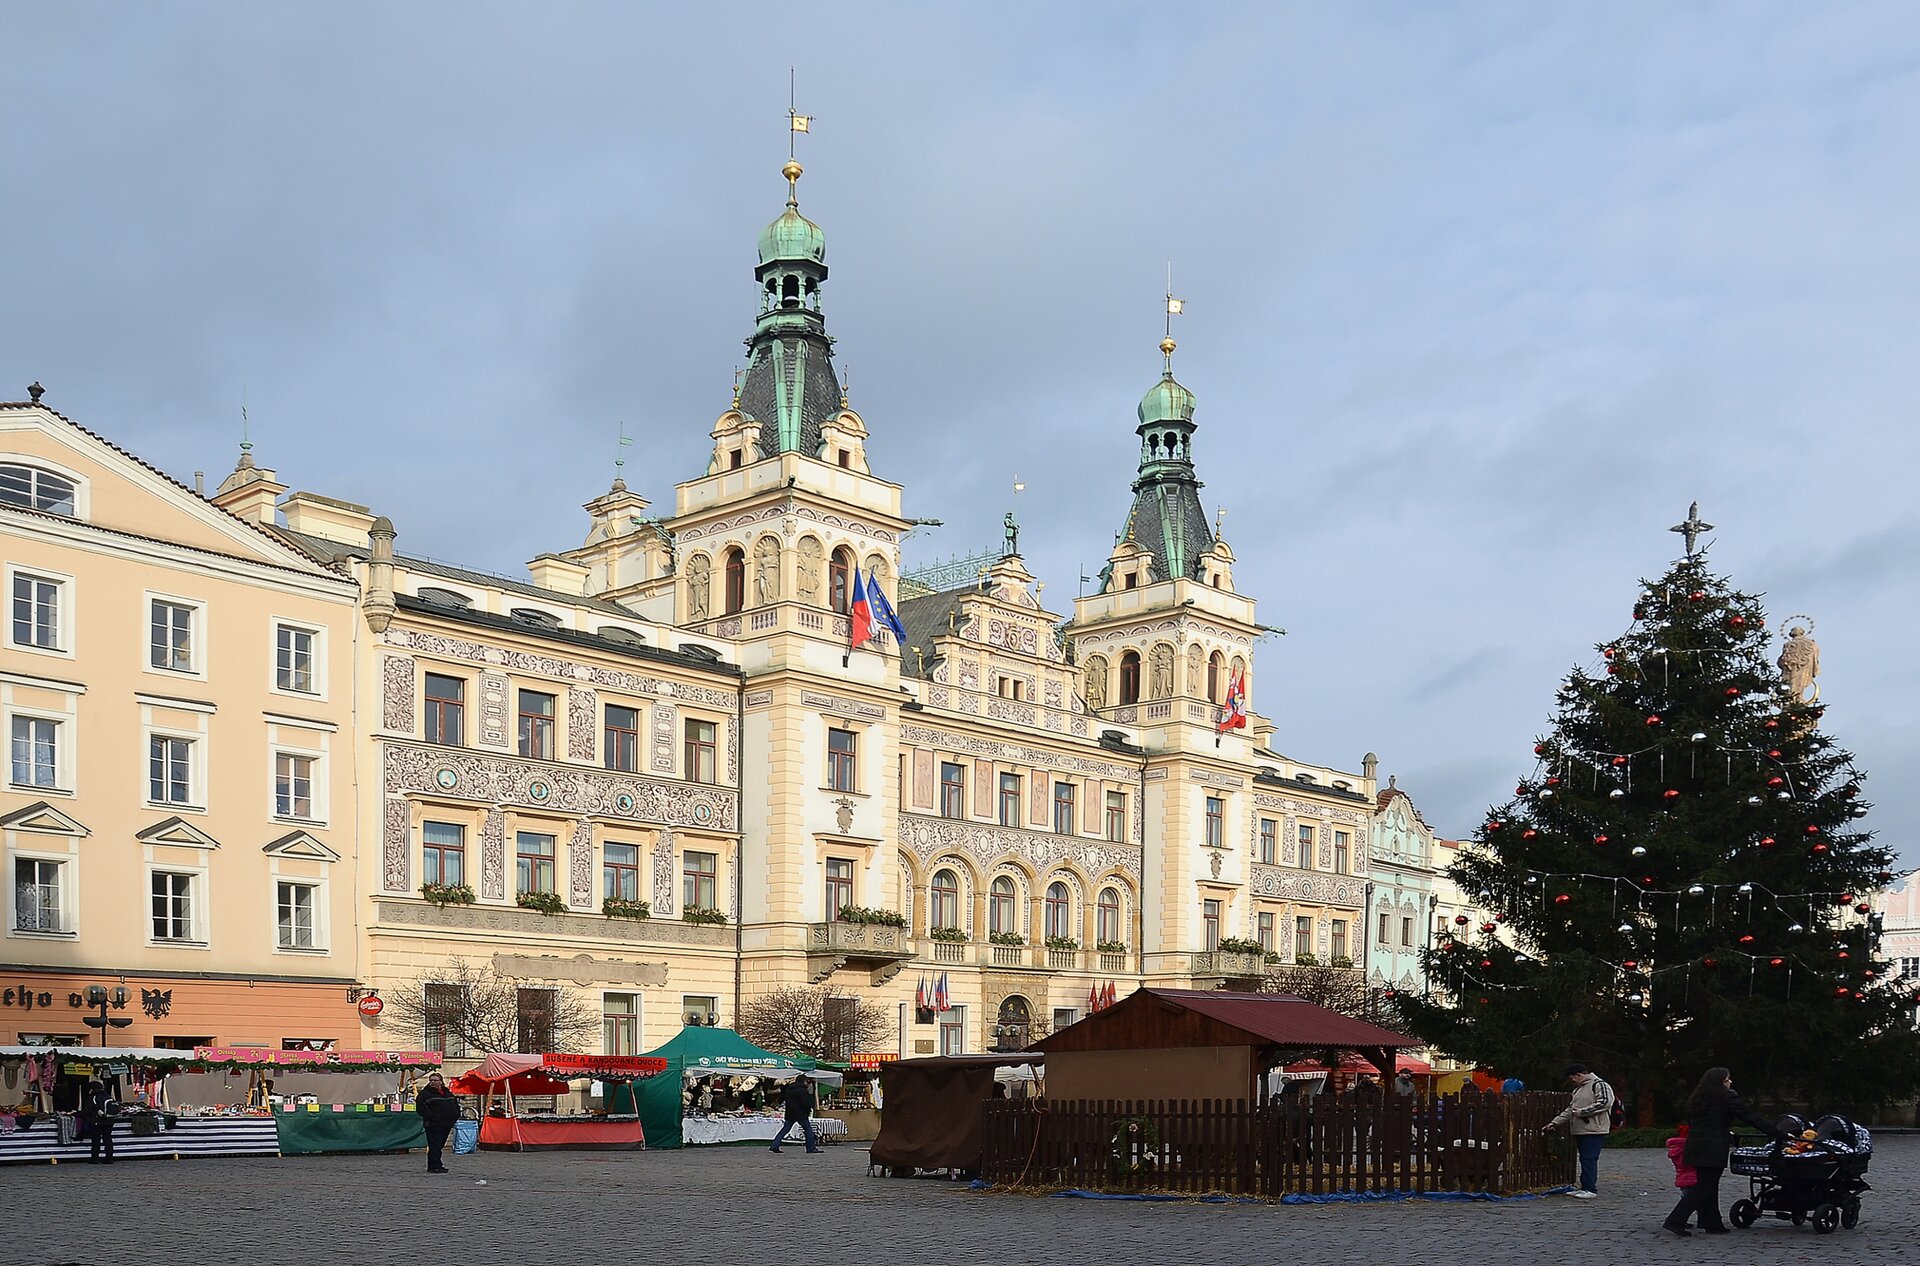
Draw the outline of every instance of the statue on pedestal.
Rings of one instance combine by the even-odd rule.
[[[1813,703],[1819,700],[1818,676],[1820,669],[1818,644],[1811,635],[1813,621],[1807,619],[1807,625],[1792,624],[1789,628],[1779,656],[1776,662],[1782,673],[1782,692],[1798,702]]]

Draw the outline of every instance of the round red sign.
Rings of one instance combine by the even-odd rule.
[[[358,1010],[361,1015],[371,1018],[380,1016],[384,1009],[384,1002],[379,996],[370,994],[359,1001]]]

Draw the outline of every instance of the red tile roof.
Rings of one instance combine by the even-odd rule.
[[[1042,1051],[1142,1049],[1204,1045],[1286,1046],[1313,1049],[1405,1048],[1422,1046],[1419,1040],[1324,1008],[1292,995],[1144,988],[1035,1044]]]

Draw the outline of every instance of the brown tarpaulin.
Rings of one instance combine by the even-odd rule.
[[[994,1095],[996,1068],[1039,1062],[1043,1057],[1027,1053],[999,1057],[941,1057],[899,1061],[882,1066],[880,1073],[883,1101],[881,1130],[871,1149],[872,1164],[893,1168],[979,1170],[983,1149],[983,1103]]]

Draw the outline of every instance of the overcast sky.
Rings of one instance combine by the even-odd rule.
[[[802,144],[802,207],[828,234],[826,312],[879,475],[905,484],[909,514],[946,520],[908,541],[908,565],[995,546],[1017,473],[1023,549],[1057,612],[1106,557],[1130,499],[1136,400],[1157,377],[1166,263],[1184,300],[1177,373],[1198,398],[1196,459],[1263,620],[1289,631],[1260,645],[1256,697],[1287,755],[1353,769],[1371,748],[1444,834],[1462,834],[1525,773],[1563,673],[1625,627],[1637,579],[1663,570],[1690,500],[1717,526],[1711,559],[1780,616],[1816,618],[1829,727],[1870,773],[1871,824],[1915,865],[1920,524],[1914,493],[1920,314],[1920,28],[1910,4],[1227,4],[937,5],[35,4],[0,9],[7,87],[0,105],[0,399],[44,381],[48,403],[185,478],[232,468],[245,384],[258,457],[291,485],[365,503],[396,521],[402,550],[517,575],[533,555],[578,544],[627,423],[630,485],[670,512],[673,483],[701,473],[754,313],[754,238],[782,206],[788,65],[816,127]]]

